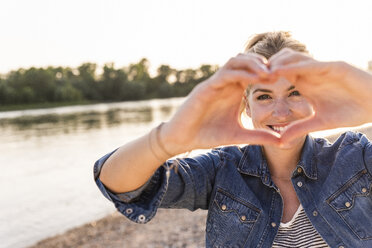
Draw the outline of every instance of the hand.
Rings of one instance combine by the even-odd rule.
[[[313,106],[314,110],[314,114],[308,118],[297,121],[288,126],[281,138],[281,144],[288,143],[295,138],[302,136],[310,132],[342,127],[358,126],[372,121],[372,75],[369,73],[354,67],[344,62],[320,62],[302,53],[296,52],[289,49],[284,49],[269,59],[270,68],[274,77],[284,77],[295,85],[299,91]]]
[[[273,83],[277,80],[274,76],[268,77],[269,72],[266,65],[267,61],[265,58],[256,54],[241,54],[231,59],[218,71],[208,79],[200,84],[191,92],[186,101],[180,108],[170,121],[163,126],[160,136],[164,144],[166,144],[166,150],[174,154],[180,153],[194,149],[203,148],[210,148],[223,145],[240,144],[264,144],[279,145],[279,138],[277,133],[266,130],[248,130],[244,128],[240,122],[241,106],[243,96],[246,88],[249,84],[258,82],[263,83]]]

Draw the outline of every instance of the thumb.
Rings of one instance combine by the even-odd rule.
[[[244,130],[235,136],[235,142],[238,144],[247,144],[266,145],[270,145],[279,146],[280,144],[280,135],[277,133],[272,131],[261,129],[257,129],[253,130],[245,129],[241,128]]]
[[[308,134],[310,132],[323,130],[324,128],[323,122],[315,115],[314,115],[307,118],[294,122],[287,127],[284,131],[281,136],[281,145],[289,144],[290,142],[296,138],[301,137]]]

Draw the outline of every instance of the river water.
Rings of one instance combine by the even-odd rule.
[[[166,121],[182,102],[185,98],[173,98],[169,99],[117,103],[55,108],[51,109],[4,112],[0,113],[0,131],[1,135],[0,150],[0,192],[1,198],[0,209],[0,247],[9,248],[27,247],[44,238],[61,233],[71,228],[100,218],[115,211],[114,206],[101,195],[93,180],[93,164],[100,157],[121,145],[139,136],[162,121]]]
[[[0,131],[1,135],[0,150],[0,194],[1,198],[0,209],[0,248],[22,248],[31,245],[44,238],[62,233],[70,228],[99,219],[115,211],[114,206],[101,195],[93,180],[93,164],[100,157],[127,142],[143,134],[161,122],[168,120],[184,100],[184,98],[173,98],[169,99],[77,106],[38,110],[0,112]],[[330,135],[329,131],[316,134],[316,136]]]

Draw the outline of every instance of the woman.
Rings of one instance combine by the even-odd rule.
[[[342,62],[319,62],[308,56],[305,46],[285,32],[274,32],[257,35],[248,43],[246,52],[231,59],[211,77],[197,86],[170,121],[103,157],[95,163],[94,170],[96,183],[105,196],[115,203],[116,208],[131,220],[140,223],[146,223],[154,216],[158,207],[197,209],[208,209],[206,232],[206,247],[372,247],[372,143],[360,133],[346,132],[332,145],[324,139],[315,139],[308,135],[309,132],[347,126],[354,126],[372,122],[372,75]],[[171,170],[176,160],[168,160],[175,155],[198,148],[211,148],[225,146],[196,157],[177,160],[177,170]],[[240,121],[242,97],[246,99],[245,111],[252,119],[255,130],[244,129]],[[250,144],[242,148],[234,144]]]

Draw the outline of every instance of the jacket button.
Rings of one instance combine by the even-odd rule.
[[[350,202],[346,202],[345,205],[346,207],[350,207],[351,205],[351,203]]]
[[[362,192],[365,193],[367,192],[367,189],[366,188],[362,188]]]
[[[244,221],[246,220],[246,216],[244,214],[242,217],[241,215],[241,220]]]
[[[133,213],[133,209],[132,208],[128,208],[128,210],[127,208],[125,212],[128,214],[129,214]]]
[[[338,246],[338,248],[344,248],[344,246],[340,245],[342,246]]]
[[[303,185],[303,184],[300,180],[298,183],[297,181],[297,186],[300,187],[304,186]]]
[[[302,168],[300,166],[297,170],[298,173],[302,173]]]
[[[227,209],[226,205],[222,205],[221,208],[222,210],[226,210]]]
[[[144,222],[146,218],[145,216],[141,214],[141,215],[138,216],[138,220],[141,222]]]
[[[318,212],[317,211],[313,211],[313,216],[317,216],[318,214]]]
[[[274,221],[273,223],[272,221],[271,226],[275,228],[276,227],[276,223]]]

